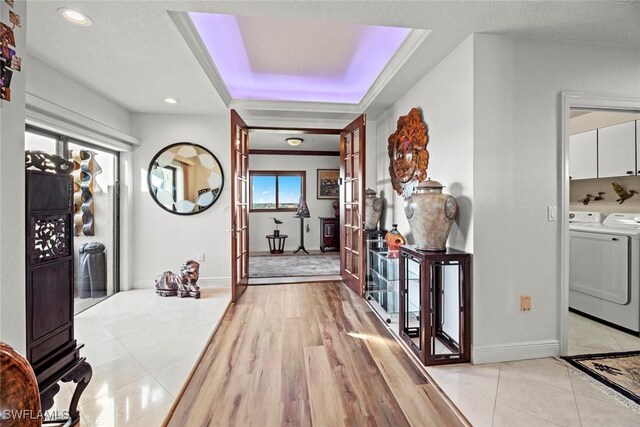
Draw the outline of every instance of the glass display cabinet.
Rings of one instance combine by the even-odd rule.
[[[396,316],[399,310],[398,287],[399,271],[398,264],[399,258],[393,255],[389,256],[385,239],[386,230],[368,230],[366,241],[367,258],[366,297],[370,302],[374,300],[382,311],[378,310],[387,323],[391,323],[392,316]]]
[[[417,355],[424,365],[431,365],[470,362],[470,324],[471,254],[451,249],[439,252],[418,251],[414,246],[407,245],[400,248],[399,272],[399,328],[400,336]]]

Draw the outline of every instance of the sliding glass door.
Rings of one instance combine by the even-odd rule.
[[[34,128],[27,127],[25,138],[25,150],[37,150],[59,155],[74,162],[74,201],[75,205],[74,226],[75,277],[74,282],[74,312],[77,314],[119,291],[119,189],[119,153],[68,137]]]

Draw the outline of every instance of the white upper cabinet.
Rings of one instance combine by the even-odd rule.
[[[598,178],[625,176],[626,175],[636,175],[636,121],[616,125],[598,129]]]
[[[570,136],[570,176],[572,180],[581,179],[597,178],[598,165],[597,130],[593,130]],[[635,159],[635,151],[634,153],[634,161]]]
[[[636,157],[637,155],[636,166],[637,170],[636,171],[637,175],[640,175],[640,120],[639,120],[635,122],[636,124]]]

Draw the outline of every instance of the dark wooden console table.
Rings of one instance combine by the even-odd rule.
[[[471,254],[451,249],[444,251],[419,251],[412,245],[402,245],[400,249],[400,263],[399,282],[400,296],[399,319],[400,337],[418,356],[424,365],[433,365],[470,362],[471,318]]]
[[[280,254],[284,253],[284,248],[286,239],[289,235],[285,235],[279,234],[281,235],[266,235],[268,242],[271,255],[272,254]]]

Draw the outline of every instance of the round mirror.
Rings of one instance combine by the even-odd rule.
[[[172,213],[182,215],[189,215],[201,212],[212,206],[221,194],[224,183],[224,178],[222,168],[217,158],[208,149],[196,144],[183,142],[169,145],[155,155],[150,164],[147,176],[149,191],[155,202],[164,209]]]

